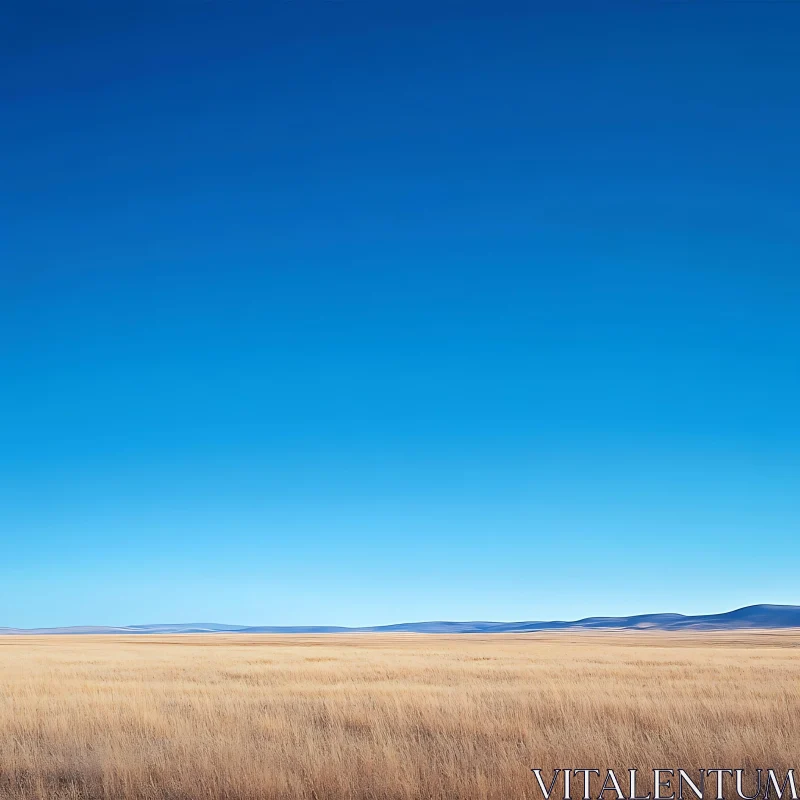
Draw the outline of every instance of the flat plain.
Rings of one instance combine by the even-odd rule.
[[[400,635],[237,635],[0,637],[0,798],[54,800],[272,800],[276,798],[406,800],[421,798],[541,798],[530,768],[579,767],[627,769],[726,767],[800,768],[800,632],[668,633],[636,631],[474,636]]]

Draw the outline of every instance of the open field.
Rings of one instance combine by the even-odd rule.
[[[650,632],[502,636],[280,636],[0,637],[0,798],[54,798],[271,800],[275,798],[491,798],[495,800],[540,797],[530,767],[652,768],[657,767],[800,767],[800,631],[678,635]]]

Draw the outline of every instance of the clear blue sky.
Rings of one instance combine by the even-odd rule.
[[[800,603],[796,562],[800,552],[800,48],[800,2],[516,3],[505,0],[287,2],[224,0],[11,1],[3,10],[0,216],[0,626],[177,622],[373,624],[425,619],[543,619],[654,611],[720,611],[753,602]]]

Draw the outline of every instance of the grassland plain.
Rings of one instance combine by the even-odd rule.
[[[389,635],[253,636],[240,635],[0,637],[0,799],[143,800],[272,800],[276,798],[406,800],[421,798],[541,798],[530,767],[667,768],[731,767],[800,768],[800,632],[706,633],[670,634],[645,631],[474,636]]]

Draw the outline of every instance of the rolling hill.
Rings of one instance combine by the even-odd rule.
[[[749,606],[718,614],[686,615],[671,613],[644,614],[624,617],[589,617],[573,621],[531,621],[509,622],[474,621],[461,622],[443,621],[415,622],[363,627],[311,626],[247,626],[212,623],[167,623],[121,626],[79,626],[25,629],[0,627],[0,635],[48,634],[152,634],[215,633],[298,633],[303,634],[393,632],[422,633],[505,633],[576,629],[619,630],[634,629],[650,629],[671,631],[800,628],[800,606],[763,604]]]

